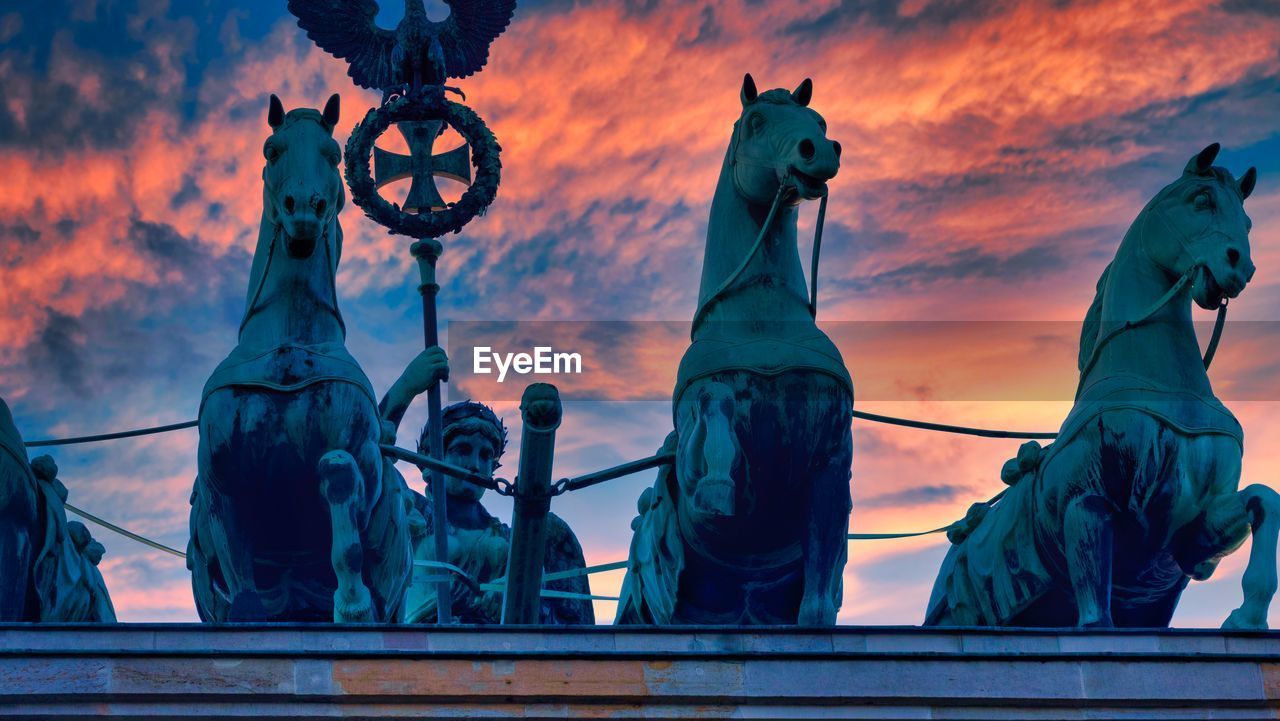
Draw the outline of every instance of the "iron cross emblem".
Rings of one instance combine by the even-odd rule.
[[[409,156],[374,148],[374,181],[377,189],[397,180],[411,178],[411,186],[403,207],[405,212],[420,212],[445,209],[445,203],[437,189],[435,178],[443,177],[467,184],[471,182],[470,148],[466,143],[439,155],[433,154],[433,146],[443,129],[443,121],[439,120],[399,122],[397,127],[409,146]]]

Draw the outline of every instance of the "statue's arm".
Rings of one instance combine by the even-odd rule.
[[[401,375],[392,385],[379,404],[379,412],[382,419],[398,427],[413,400],[437,382],[446,381],[449,373],[448,360],[444,350],[437,345],[423,351],[409,364]]]

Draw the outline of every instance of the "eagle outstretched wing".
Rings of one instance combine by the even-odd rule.
[[[440,24],[438,38],[443,50],[447,77],[464,78],[480,70],[487,63],[489,46],[509,26],[516,4],[516,0],[445,0],[451,10],[449,17]]]
[[[403,80],[397,77],[392,57],[396,42],[396,33],[377,26],[375,22],[380,7],[375,0],[288,0],[288,10],[298,18],[298,24],[312,41],[328,53],[347,60],[349,64],[348,74],[361,87],[378,90]]]

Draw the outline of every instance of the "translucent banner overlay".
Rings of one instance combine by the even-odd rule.
[[[1077,321],[845,321],[819,324],[840,352],[854,382],[857,401],[1072,401],[1079,378],[1078,363],[1082,326]],[[689,322],[643,321],[452,321],[446,330],[452,377],[445,390],[449,400],[516,401],[529,383],[542,382],[556,384],[564,400],[599,401],[670,401],[680,361],[691,344]],[[1280,399],[1280,321],[1229,321],[1209,375],[1215,394],[1223,400],[1271,401]],[[1185,325],[1152,323],[1119,334],[1106,346],[1095,374],[1110,369],[1146,377],[1166,376],[1175,367],[1192,378],[1212,331],[1212,321],[1195,323],[1196,345],[1192,345]],[[813,335],[812,325],[778,323],[769,328],[747,323],[706,325],[699,332],[744,339],[762,333],[796,339]],[[729,353],[725,365],[752,362]]]

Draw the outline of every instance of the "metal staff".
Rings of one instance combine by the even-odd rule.
[[[436,280],[436,264],[443,249],[442,244],[433,238],[418,239],[411,246],[411,252],[418,264],[421,281],[418,288],[422,300],[423,314],[424,346],[428,348],[439,345],[437,306],[436,300],[440,287]],[[429,469],[429,484],[432,491],[432,507],[434,523],[434,554],[437,560],[448,561],[447,516],[447,499],[443,474],[437,469]],[[428,388],[428,434],[429,452],[432,458],[444,459],[441,417],[441,386],[438,380]],[[436,581],[438,623],[442,625],[452,623],[451,594],[451,578],[442,574]]]

